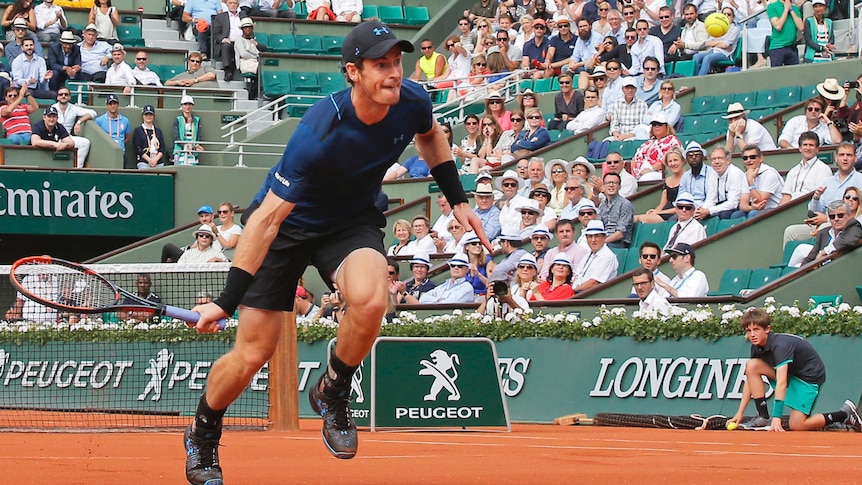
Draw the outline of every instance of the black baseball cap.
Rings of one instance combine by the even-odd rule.
[[[401,39],[397,39],[388,26],[380,22],[374,21],[365,21],[351,30],[344,40],[342,47],[342,59],[341,64],[343,68],[348,63],[355,63],[359,58],[374,59],[381,58],[394,46],[398,45],[403,52],[414,52],[415,48],[411,42]]]
[[[674,253],[682,255],[690,255],[694,256],[695,252],[693,248],[690,244],[684,243],[678,243],[672,247],[665,250],[666,253]]]

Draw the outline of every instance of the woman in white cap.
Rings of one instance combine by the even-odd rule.
[[[510,291],[514,295],[520,296],[526,300],[536,300],[532,296],[532,292],[539,287],[538,274],[538,267],[537,262],[534,256],[530,254],[524,254],[519,261],[513,279],[513,283]]]
[[[550,269],[551,279],[541,282],[536,289],[532,291],[531,300],[543,301],[550,300],[563,300],[571,298],[575,295],[572,286],[572,280],[574,271],[571,263],[564,255],[560,255],[553,260]]]
[[[584,157],[579,155],[569,166],[571,175],[582,179],[585,188],[583,196],[589,199],[593,199],[593,195],[597,193],[595,188],[596,186],[593,180],[595,177],[595,166]]]

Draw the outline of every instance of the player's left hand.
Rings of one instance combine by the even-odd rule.
[[[785,432],[783,431],[785,431],[782,426],[781,419],[780,417],[773,417],[772,419],[772,423],[769,431]]]
[[[229,317],[221,307],[211,301],[210,303],[195,306],[192,310],[201,314],[200,318],[195,326],[197,333],[217,333],[220,329],[218,322],[220,319]]]
[[[490,241],[485,232],[481,221],[478,216],[467,203],[459,203],[453,207],[453,212],[456,219],[464,228],[466,232],[473,231],[487,250],[492,254],[494,252]]]

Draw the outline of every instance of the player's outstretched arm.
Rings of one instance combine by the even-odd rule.
[[[280,198],[270,191],[249,219],[243,230],[243,235],[237,247],[233,264],[221,296],[214,302],[196,306],[193,310],[201,314],[196,329],[199,334],[219,331],[218,319],[232,316],[236,306],[250,283],[249,275],[253,276],[261,265],[270,245],[278,233],[281,224],[293,210],[295,204]],[[244,281],[234,278],[233,273],[243,276]]]

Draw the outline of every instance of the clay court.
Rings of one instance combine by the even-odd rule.
[[[859,434],[847,432],[789,432],[785,433],[671,430],[599,427],[595,426],[513,425],[513,433],[487,432],[361,432],[359,455],[350,462],[332,458],[321,443],[318,420],[302,420],[299,432],[228,431],[223,438],[220,453],[228,484],[460,484],[647,483],[676,484],[762,483],[791,484],[813,483],[848,484],[862,482],[862,448]],[[0,445],[0,484],[182,484],[184,459],[180,431],[172,432],[100,433],[4,433]]]

